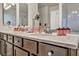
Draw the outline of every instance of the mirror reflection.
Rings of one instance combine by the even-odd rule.
[[[39,3],[38,6],[38,8],[40,16],[41,21],[40,21],[42,24],[42,26],[46,26],[53,30],[57,29],[59,26],[59,4],[55,3]]]
[[[78,9],[79,4],[77,3],[63,3],[63,10],[62,8],[63,12],[62,15],[63,13],[63,19],[62,17],[63,22],[61,23],[63,23],[63,27],[67,27],[71,28],[71,30],[75,32],[79,32],[78,27],[79,29],[79,7]]]
[[[16,24],[16,4],[6,3],[3,4],[4,14],[4,25],[10,25],[15,26]]]

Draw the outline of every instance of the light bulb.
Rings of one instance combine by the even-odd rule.
[[[77,11],[74,11],[75,14],[77,14]]]

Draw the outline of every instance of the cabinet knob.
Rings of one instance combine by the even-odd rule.
[[[20,42],[19,39],[18,42]]]
[[[52,56],[54,54],[54,50],[53,52],[52,50],[48,52],[48,56]]]

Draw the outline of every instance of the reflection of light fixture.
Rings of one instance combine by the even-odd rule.
[[[12,3],[4,3],[4,9],[7,10],[11,8],[11,7],[15,5],[14,3],[10,4]]]
[[[12,7],[11,6],[11,5],[8,6],[4,9],[7,10]]]
[[[73,14],[77,14],[78,13],[75,9],[75,11],[70,12]]]

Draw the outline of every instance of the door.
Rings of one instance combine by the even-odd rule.
[[[26,52],[16,47],[14,47],[14,56],[28,56],[28,52]]]
[[[14,44],[20,47],[22,47],[22,38],[18,37],[14,37]]]
[[[23,46],[23,48],[28,51],[30,51],[32,53],[37,54],[37,42],[29,40],[30,39],[24,39],[23,43],[24,41]]]

